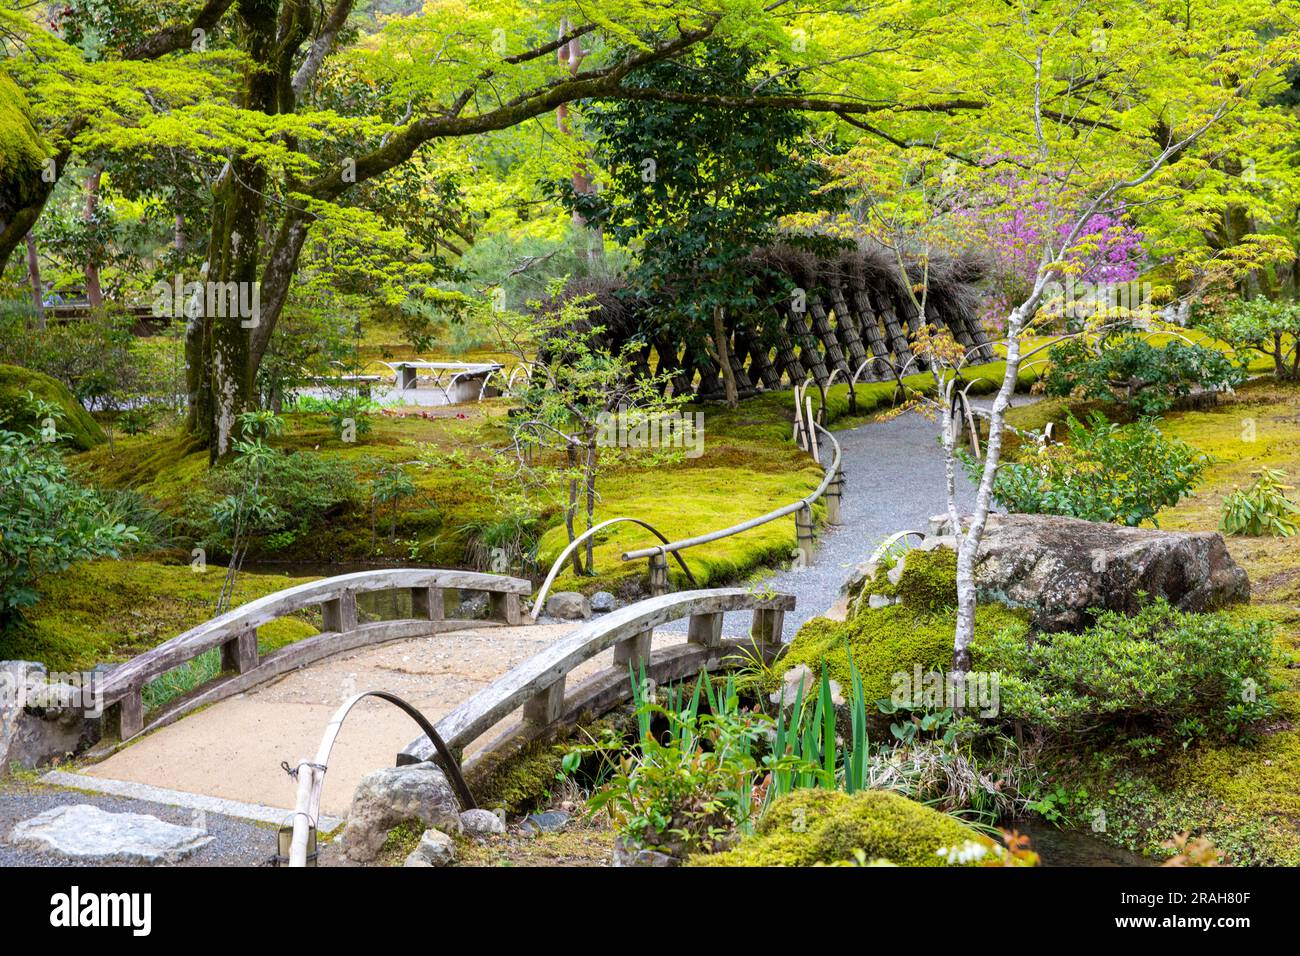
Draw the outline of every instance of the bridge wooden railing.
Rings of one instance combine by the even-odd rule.
[[[203,623],[113,668],[103,682],[105,742],[125,741],[147,729],[155,729],[195,709],[217,701],[296,668],[351,649],[395,640],[498,623],[514,625],[521,624],[520,598],[532,592],[529,580],[460,570],[425,569],[378,569],[327,578],[296,586],[259,598]],[[221,675],[162,706],[145,721],[143,690],[148,682],[216,647],[221,649]],[[314,606],[321,607],[323,631],[264,655],[258,654],[257,627]],[[358,623],[356,596],[363,592],[410,590],[414,618]],[[445,594],[449,590],[486,592],[493,621],[447,618]]]
[[[780,649],[784,612],[794,609],[795,596],[781,593],[760,593],[740,588],[683,591],[649,598],[594,619],[517,666],[443,717],[434,727],[452,752],[460,756],[465,748],[513,712],[522,708],[522,721],[477,754],[466,766],[469,772],[482,755],[501,752],[507,745],[521,745],[562,725],[575,722],[582,713],[600,714],[629,696],[629,664],[636,673],[644,662],[647,676],[661,682],[690,676],[704,669],[714,671],[746,649],[770,660]],[[588,678],[570,692],[566,692],[567,676],[578,666],[613,646],[613,666]],[[656,627],[688,616],[688,641],[653,650],[652,639]],[[750,637],[742,640],[722,640],[723,613],[748,610],[753,612]],[[434,749],[427,737],[420,737],[398,754],[398,765],[433,759]]]
[[[668,541],[662,533],[639,518],[623,516],[607,520],[588,529],[571,541],[555,560],[533,603],[532,616],[535,621],[544,610],[551,587],[572,552],[589,538],[620,522],[633,522],[648,530],[660,539],[660,544],[622,553],[621,561],[648,559],[650,591],[657,596],[667,592],[669,587],[667,557],[671,554],[694,585],[695,580],[679,552],[736,535],[790,515],[795,515],[796,545],[803,566],[812,566],[814,558],[814,522],[812,505],[820,499],[826,499],[826,522],[832,526],[841,524],[841,504],[844,486],[843,455],[838,440],[809,414],[805,423],[798,405],[800,391],[796,390],[796,436],[802,426],[809,437],[807,441],[816,461],[821,464],[815,436],[820,433],[831,447],[832,457],[818,486],[807,496],[769,512],[728,527],[685,539]]]

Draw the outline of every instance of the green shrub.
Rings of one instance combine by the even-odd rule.
[[[940,851],[974,846],[979,860],[996,853],[994,841],[947,815],[891,791],[867,790],[852,795],[832,790],[798,790],[774,802],[758,826],[756,834],[728,852],[691,857],[690,864],[708,866],[806,866],[857,861],[905,866],[946,866],[958,861]]]
[[[63,570],[75,562],[98,556],[117,556],[118,550],[135,539],[134,529],[112,519],[98,495],[74,481],[55,445],[14,431],[0,430],[0,629],[16,623],[22,608],[35,604],[39,596],[33,585],[38,576]]]
[[[1175,341],[1156,347],[1137,334],[1124,333],[1103,338],[1093,347],[1078,338],[1053,346],[1049,353],[1051,364],[1044,381],[1047,394],[1055,396],[1078,396],[1123,404],[1144,415],[1159,414],[1169,409],[1177,398],[1190,393],[1194,387],[1217,389],[1234,387],[1244,381],[1245,371],[1215,348]]]
[[[1224,499],[1222,529],[1225,534],[1255,536],[1270,535],[1286,537],[1300,531],[1300,506],[1290,500],[1285,493],[1292,488],[1284,483],[1288,477],[1280,470],[1264,468],[1251,486],[1244,490],[1236,489]]]
[[[230,540],[237,522],[242,520],[244,532],[257,536],[276,536],[282,547],[297,535],[319,526],[354,502],[356,495],[356,472],[347,462],[310,452],[281,453],[273,451],[256,456],[256,464],[247,455],[210,472],[206,478],[209,492],[217,497],[207,513],[206,532],[210,538],[225,543]]]
[[[1277,379],[1294,381],[1300,379],[1300,303],[1289,300],[1272,301],[1261,295],[1247,301],[1239,302],[1222,314],[1198,317],[1197,325],[1210,334],[1239,350],[1257,352],[1272,360]]]
[[[38,371],[64,384],[86,408],[120,408],[128,399],[152,391],[148,379],[159,371],[131,332],[135,321],[125,313],[102,310],[75,321],[53,322],[44,330],[28,328],[23,315],[0,303],[0,353],[24,368]]]
[[[1002,463],[992,488],[997,502],[1011,512],[1056,515],[1136,526],[1149,519],[1155,524],[1158,510],[1175,504],[1196,486],[1209,460],[1185,442],[1164,436],[1150,419],[1124,426],[1110,422],[1099,412],[1094,412],[1087,426],[1068,416],[1069,443],[1023,448],[1020,461]],[[976,481],[983,465],[966,456],[963,462]]]
[[[1242,739],[1250,735],[1251,725],[1268,716],[1275,708],[1269,669],[1274,660],[1271,624],[1261,621],[1235,619],[1226,615],[1181,612],[1160,598],[1131,616],[1109,611],[1100,613],[1094,625],[1079,633],[1057,633],[1030,641],[1006,631],[980,641],[975,654],[977,668],[998,672],[1002,721],[1020,721],[1046,736],[1111,735],[1127,741],[1148,755],[1169,741],[1187,746],[1198,738]]]

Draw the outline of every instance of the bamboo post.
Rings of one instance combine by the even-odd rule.
[[[842,525],[841,505],[843,474],[842,470],[837,470],[836,474],[827,487],[826,494],[827,511],[826,518],[828,524],[834,526]]]
[[[813,514],[810,506],[806,504],[796,512],[795,518],[797,545],[804,567],[811,567],[813,563],[813,549],[814,545],[813,530]]]
[[[649,557],[649,585],[652,596],[659,596],[669,592],[667,560],[663,552],[657,552]]]
[[[813,428],[814,418],[812,407],[811,397],[805,397],[806,421],[804,431],[808,441],[808,448],[815,462],[821,465],[820,458],[820,454],[819,443]]]

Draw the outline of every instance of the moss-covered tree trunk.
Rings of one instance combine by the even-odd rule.
[[[264,314],[261,293],[261,238],[268,229],[265,194],[268,186],[266,170],[258,159],[234,155],[223,172],[216,191],[204,287],[216,294],[205,294],[198,316],[189,320],[186,333],[190,431],[206,443],[214,462],[231,453],[239,414],[256,407],[256,370],[276,316]],[[239,0],[234,10],[243,27],[243,48],[252,63],[246,74],[241,106],[270,116],[293,109],[290,67],[293,52],[310,25],[310,14],[303,0],[288,0],[282,7],[279,0]],[[227,308],[236,299],[242,308]],[[275,313],[284,299],[278,296]],[[215,300],[226,295],[224,304]]]

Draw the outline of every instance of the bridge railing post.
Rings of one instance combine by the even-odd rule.
[[[256,667],[258,662],[257,628],[246,628],[238,633],[234,638],[221,645],[221,672],[245,673]]]
[[[784,611],[779,609],[756,609],[753,613],[751,636],[755,647],[765,659],[774,658],[781,648],[784,623]]]
[[[142,688],[133,686],[118,702],[106,708],[103,715],[102,734],[105,739],[124,741],[142,731],[144,711],[142,695]]]
[[[358,623],[356,594],[352,591],[346,590],[339,597],[322,603],[323,631],[343,633],[356,629]]]
[[[613,663],[616,667],[626,668],[629,664],[634,672],[638,672],[643,664],[649,665],[653,638],[653,629],[647,629],[619,642],[614,645]]]
[[[721,643],[721,634],[724,616],[721,612],[692,614],[689,619],[688,628],[688,642],[706,647],[718,647]]]
[[[512,593],[507,593],[488,591],[490,612],[493,619],[500,621],[512,626],[521,624],[520,594]]]
[[[445,617],[444,589],[430,586],[428,587],[418,587],[410,589],[412,601],[412,615],[418,619],[427,619],[431,621],[442,621]]]
[[[562,674],[558,679],[541,690],[523,705],[523,719],[528,722],[540,725],[547,725],[558,719],[563,713],[566,679]]]

